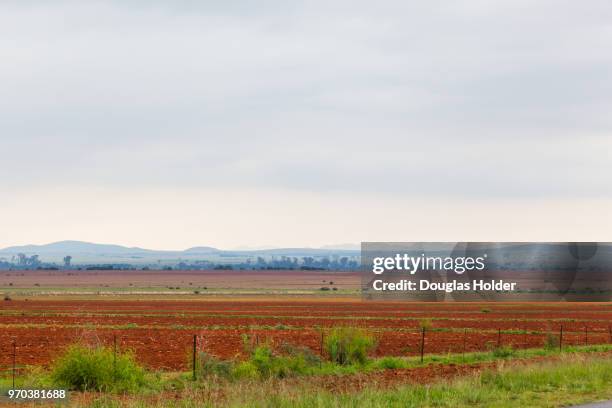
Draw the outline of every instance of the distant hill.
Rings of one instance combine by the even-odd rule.
[[[147,264],[163,262],[172,262],[202,260],[224,263],[256,256],[271,257],[301,257],[310,256],[317,257],[338,255],[339,256],[359,256],[359,250],[323,248],[288,248],[241,250],[223,250],[208,246],[199,246],[177,251],[165,250],[155,250],[110,244],[101,244],[78,241],[62,241],[43,245],[30,245],[16,246],[0,249],[0,257],[9,258],[23,252],[26,256],[38,255],[43,262],[62,262],[63,256],[72,255],[74,263],[114,263]]]
[[[207,254],[216,253],[220,252],[220,250],[214,247],[200,246],[201,247],[196,247],[190,248],[182,252],[185,252],[183,253],[202,254]]]
[[[78,241],[71,241],[67,240],[43,245],[35,245],[13,246],[0,250],[0,253],[24,253],[28,254],[31,253],[42,254],[62,252],[67,254],[72,253],[103,253],[107,254],[112,253],[118,254],[133,253],[149,253],[155,251],[134,247],[126,247],[118,245],[106,244],[100,244]]]

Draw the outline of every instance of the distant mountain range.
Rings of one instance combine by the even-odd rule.
[[[78,241],[61,241],[48,244],[38,245],[11,246],[0,250],[0,257],[9,258],[21,253],[28,256],[39,255],[40,259],[46,262],[60,262],[64,256],[71,255],[76,263],[88,262],[127,263],[149,263],[153,261],[200,260],[204,259],[213,261],[221,259],[244,258],[259,256],[269,257],[274,256],[288,256],[295,257],[314,256],[359,256],[359,244],[332,245],[320,248],[290,248],[256,249],[223,250],[207,246],[192,247],[181,251],[163,250],[154,250],[136,247],[131,247],[109,244],[101,244]]]
[[[299,262],[306,258],[310,258],[309,263],[315,266],[317,260],[323,262],[327,259],[334,262],[344,259],[345,265],[347,260],[358,262],[361,255],[359,244],[330,245],[319,248],[281,248],[224,250],[208,246],[199,246],[181,250],[157,250],[109,244],[101,244],[78,241],[61,241],[43,245],[28,245],[8,247],[0,250],[0,263],[16,263],[19,254],[23,254],[27,257],[38,255],[37,262],[63,264],[64,257],[71,256],[73,265],[105,265],[112,264],[142,266],[157,266],[187,264],[199,264],[207,262],[219,265],[236,264],[255,262],[259,264],[276,265],[293,261],[284,258],[298,258]],[[469,243],[469,251],[487,251],[491,262],[501,257],[514,259],[514,264],[519,264],[544,260],[551,254],[585,260],[595,254],[595,249],[588,243],[567,246],[568,243],[483,243]],[[455,249],[460,252],[467,249],[460,244],[456,249],[454,243],[425,243],[428,252],[452,253]],[[597,252],[599,258],[612,259],[612,244],[599,242]],[[423,251],[423,245],[418,243],[404,245],[405,250]],[[259,261],[260,256],[264,261]]]
[[[79,241],[61,241],[53,243],[41,245],[34,245],[14,246],[2,249],[0,253],[12,253],[10,254],[23,253],[28,254],[35,253],[40,255],[50,253],[62,252],[66,254],[73,253],[109,253],[120,254],[146,252],[148,253],[154,251],[135,247],[126,247],[118,245],[102,244],[91,243]]]

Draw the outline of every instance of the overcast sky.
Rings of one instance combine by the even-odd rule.
[[[612,4],[608,1],[551,0],[347,1],[33,1],[1,1],[0,7],[0,246],[71,239],[170,249],[202,245],[230,248],[242,246],[315,246],[367,240],[400,241],[447,240],[612,240]]]

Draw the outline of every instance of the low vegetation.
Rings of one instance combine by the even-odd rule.
[[[544,348],[548,350],[554,350],[558,348],[559,348],[560,342],[560,337],[548,332],[545,339]]]
[[[305,380],[295,383],[282,383],[277,381],[249,382],[222,385],[218,388],[184,388],[180,399],[168,398],[164,395],[148,396],[133,396],[127,399],[106,395],[84,405],[100,408],[121,407],[214,407],[221,406],[244,407],[276,407],[280,408],[299,407],[455,407],[506,407],[527,406],[536,408],[570,405],[612,398],[612,358],[591,358],[570,354],[558,361],[526,365],[507,365],[502,368],[487,370],[479,374],[447,380],[442,379],[426,385],[408,384],[397,387],[381,387],[371,386],[360,391],[346,392],[335,392],[327,391]]]
[[[105,347],[98,347],[92,348],[77,344],[68,348],[64,355],[54,362],[50,375],[50,379],[54,385],[71,390],[86,391],[96,391],[117,392],[136,391],[145,384],[145,370],[136,363],[132,354],[128,352],[120,352],[114,353],[112,349]]]
[[[325,348],[330,360],[338,364],[343,365],[359,364],[364,365],[367,361],[368,354],[376,345],[376,341],[374,337],[363,329],[351,327],[340,327],[332,330],[325,338]]]
[[[268,342],[247,347],[248,357],[242,360],[223,360],[204,352],[198,352],[196,362],[196,376],[198,380],[215,378],[221,380],[261,380],[323,375],[340,375],[388,369],[408,369],[434,365],[452,365],[486,363],[501,360],[524,360],[541,357],[601,353],[608,353],[612,351],[612,345],[565,346],[562,353],[556,348],[513,349],[510,345],[493,348],[487,352],[476,352],[456,354],[426,354],[422,362],[419,357],[403,357],[387,356],[375,359],[363,357],[364,344],[370,345],[373,339],[367,336],[361,337],[349,331],[340,330],[330,337],[330,344],[336,343],[338,339],[354,343],[345,360],[341,363],[334,359],[323,359],[306,347],[299,347],[286,343],[274,350]],[[89,390],[119,392],[133,392],[151,383],[152,374],[139,366],[129,351],[118,351],[116,356],[110,347],[89,347],[77,344],[68,348],[64,354],[53,363],[49,372],[45,374],[38,369],[33,368],[29,375],[17,380],[41,386],[59,386],[78,391]],[[192,379],[192,370],[185,374],[186,381]],[[41,380],[37,383],[33,380],[34,376]],[[352,335],[344,337],[347,332]]]

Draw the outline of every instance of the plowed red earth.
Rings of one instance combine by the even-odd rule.
[[[438,353],[485,350],[493,344],[511,344],[517,348],[542,346],[548,331],[556,333],[563,324],[563,344],[607,343],[611,341],[612,303],[505,304],[501,303],[411,303],[361,302],[357,300],[316,298],[310,300],[282,297],[277,300],[214,299],[181,301],[67,300],[5,301],[0,304],[0,370],[12,363],[12,342],[16,344],[18,365],[48,365],[68,345],[78,341],[93,344],[111,345],[115,335],[120,347],[133,349],[138,360],[151,368],[170,370],[186,369],[194,335],[198,336],[198,348],[223,358],[239,358],[242,354],[242,335],[247,334],[262,341],[268,339],[276,348],[283,342],[306,346],[319,353],[321,337],[319,327],[328,328],[342,325],[364,327],[372,330],[379,340],[376,355],[418,355],[421,336],[418,330],[421,319],[430,318],[432,327],[426,334],[425,353]]]

